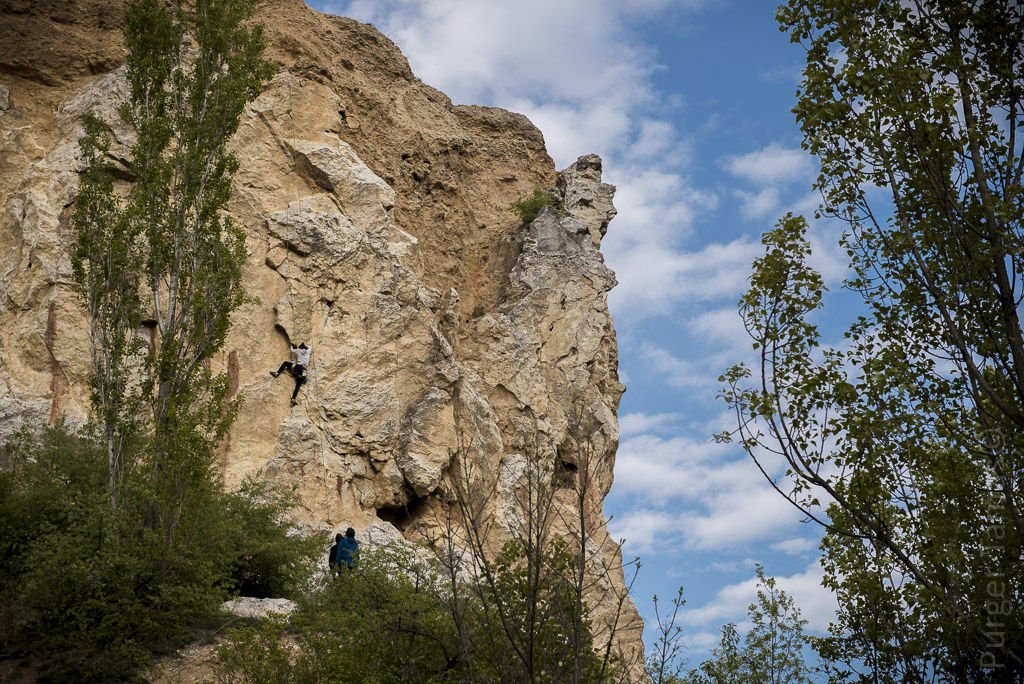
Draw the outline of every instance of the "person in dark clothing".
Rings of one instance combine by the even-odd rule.
[[[271,376],[275,378],[285,371],[290,372],[295,381],[295,386],[291,398],[291,406],[297,405],[297,395],[301,386],[307,382],[307,369],[311,353],[311,349],[303,342],[298,347],[292,346],[290,348],[296,359],[294,363],[290,361],[283,362],[277,371],[270,371]]]
[[[336,568],[339,573],[344,570],[353,568],[357,560],[359,543],[355,538],[355,532],[353,528],[349,527],[346,531],[344,538],[339,534],[337,537],[337,550],[335,556],[335,562]]]
[[[329,569],[332,575],[337,573],[339,569],[337,566],[337,555],[340,543],[343,538],[342,534],[338,533],[335,539],[335,543],[330,547],[328,560],[329,564]]]

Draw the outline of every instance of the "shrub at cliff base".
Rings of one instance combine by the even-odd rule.
[[[26,658],[36,666],[44,662],[44,681],[114,681],[130,678],[135,668],[161,652],[197,636],[204,627],[220,623],[219,604],[240,589],[279,596],[292,596],[302,583],[314,549],[307,539],[290,534],[280,520],[288,501],[252,483],[235,493],[222,493],[214,486],[194,497],[168,554],[157,531],[144,526],[145,502],[149,479],[138,473],[127,473],[124,505],[113,509],[106,497],[107,457],[102,445],[70,434],[59,425],[35,437],[26,431],[4,449],[0,493],[0,657]]]
[[[620,672],[595,654],[588,621],[583,621],[580,654],[573,653],[572,641],[574,596],[566,582],[570,556],[556,544],[545,556],[546,570],[537,601],[530,601],[522,556],[511,541],[497,560],[488,563],[494,582],[451,579],[437,563],[393,548],[363,553],[356,568],[342,573],[325,587],[299,599],[299,611],[284,620],[271,620],[230,631],[228,642],[219,649],[219,680],[233,684],[267,682],[298,684],[328,681],[393,683],[420,682],[592,682],[619,681]],[[536,634],[528,661],[516,654],[527,645],[511,641],[524,638],[532,629]]]

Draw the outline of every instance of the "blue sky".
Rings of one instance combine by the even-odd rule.
[[[820,586],[816,527],[801,523],[799,514],[777,495],[739,448],[713,444],[710,435],[733,426],[723,404],[716,399],[718,375],[733,363],[752,357],[735,307],[760,246],[760,235],[789,210],[811,215],[818,201],[810,186],[816,174],[815,161],[800,149],[800,135],[791,113],[804,55],[775,25],[773,2],[762,0],[434,0],[309,0],[313,8],[373,23],[401,47],[418,77],[462,104],[494,105],[526,114],[541,130],[559,169],[594,151],[605,159],[605,181],[615,184],[618,213],[601,248],[620,283],[609,298],[619,337],[621,374],[628,389],[619,408],[622,434],[613,489],[605,504],[615,535],[626,539],[625,554],[643,560],[634,596],[645,619],[652,618],[651,594],[669,599],[682,584],[688,604],[682,618],[689,661],[696,665],[717,642],[721,624],[733,620],[743,631],[747,605],[755,598],[754,564],[759,561],[797,601],[813,629],[824,630],[835,602]],[[817,221],[810,230],[816,266],[834,291],[845,276],[845,259],[836,245],[837,227]]]

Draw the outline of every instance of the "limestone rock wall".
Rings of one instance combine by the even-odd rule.
[[[623,388],[617,377],[617,348],[606,297],[616,280],[601,258],[599,244],[615,211],[596,155],[556,174],[539,132],[522,116],[490,108],[458,106],[416,79],[398,49],[369,25],[315,13],[299,0],[275,0],[259,8],[279,72],[247,111],[232,146],[242,162],[229,210],[247,233],[246,285],[259,300],[238,310],[227,344],[213,365],[228,372],[244,406],[220,453],[226,487],[254,474],[299,486],[302,522],[326,531],[347,527],[389,531],[414,541],[430,539],[450,498],[453,457],[470,457],[480,483],[496,491],[489,508],[499,530],[518,505],[515,474],[527,457],[541,459],[554,479],[586,469],[592,480],[586,521],[597,568],[622,562],[604,527],[600,504],[611,485],[618,430],[616,411]],[[110,122],[115,138],[111,161],[124,164],[134,133],[117,119],[115,106],[124,93],[119,2],[0,2],[0,438],[27,422],[84,421],[88,405],[89,347],[87,320],[70,281],[71,208],[82,167],[77,148],[81,115],[91,110]],[[288,404],[293,382],[269,374],[301,340],[313,347],[310,377],[295,408]],[[536,187],[560,188],[566,214],[547,209],[530,226],[521,226],[509,205]],[[641,654],[639,617],[627,599],[618,638],[631,657]],[[569,522],[575,499],[568,487],[554,500]],[[616,611],[605,592],[593,608],[598,622]],[[621,572],[614,571],[608,589],[624,591]]]

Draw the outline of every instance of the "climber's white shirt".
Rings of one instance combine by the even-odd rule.
[[[307,348],[291,347],[291,351],[296,355],[296,363],[300,364],[304,366],[308,366],[311,353],[311,348]]]

